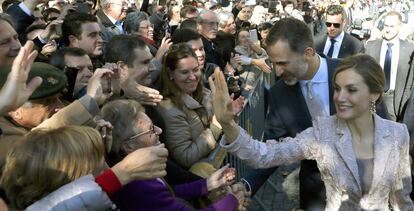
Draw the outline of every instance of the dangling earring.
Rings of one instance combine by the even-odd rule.
[[[370,106],[370,110],[372,114],[375,114],[376,112],[376,105],[375,101],[371,101]]]

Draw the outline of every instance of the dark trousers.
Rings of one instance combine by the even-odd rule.
[[[311,160],[302,160],[301,163],[301,167],[299,175],[300,185],[300,208],[303,209],[313,211],[320,210],[324,210],[326,203],[326,196],[325,187],[321,179],[320,174],[315,161]],[[272,168],[264,169],[255,169],[248,171],[244,178],[248,181],[251,187],[253,196],[260,188],[264,184],[271,174],[273,174],[277,167]]]

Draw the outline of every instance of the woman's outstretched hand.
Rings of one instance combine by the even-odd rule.
[[[207,187],[208,191],[211,191],[221,187],[230,185],[234,183],[236,175],[236,172],[234,168],[230,168],[230,165],[228,164],[216,171],[208,178],[207,179]]]
[[[234,142],[238,136],[240,132],[240,130],[238,126],[234,120],[236,114],[233,110],[233,101],[228,94],[228,90],[226,81],[223,74],[219,68],[216,68],[213,77],[209,77],[209,82],[210,88],[212,92],[213,98],[213,105],[215,116],[218,121],[222,127],[225,137],[225,144],[228,144]]]
[[[221,124],[228,124],[233,120],[235,116],[235,112],[233,112],[233,106],[232,102],[233,102],[228,93],[228,89],[226,81],[224,75],[220,70],[219,68],[216,68],[213,77],[210,77],[209,80],[210,89],[211,89],[213,97],[213,102],[214,112],[216,116],[217,121]]]

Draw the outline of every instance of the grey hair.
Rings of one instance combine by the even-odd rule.
[[[100,0],[101,9],[102,7],[103,9],[105,5],[112,3],[116,3],[118,1],[116,0]]]
[[[215,12],[210,10],[204,9],[200,11],[198,16],[197,19],[197,23],[202,23],[204,20],[204,15],[208,14],[209,13],[217,14]]]
[[[130,33],[137,32],[140,26],[140,24],[142,21],[149,20],[149,15],[144,12],[130,12],[126,17],[124,22],[124,26],[127,33]]]
[[[221,12],[217,15],[219,22],[219,27],[221,28],[225,28],[229,19],[232,18],[234,19],[234,15],[230,12]]]

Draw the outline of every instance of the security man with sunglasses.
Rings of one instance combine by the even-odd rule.
[[[315,45],[316,49],[319,54],[323,54],[330,58],[345,58],[352,55],[364,52],[364,46],[362,42],[356,38],[349,34],[344,31],[346,24],[346,13],[344,9],[339,5],[332,5],[327,8],[326,15],[326,20],[327,34],[323,36],[317,37],[315,40]]]

